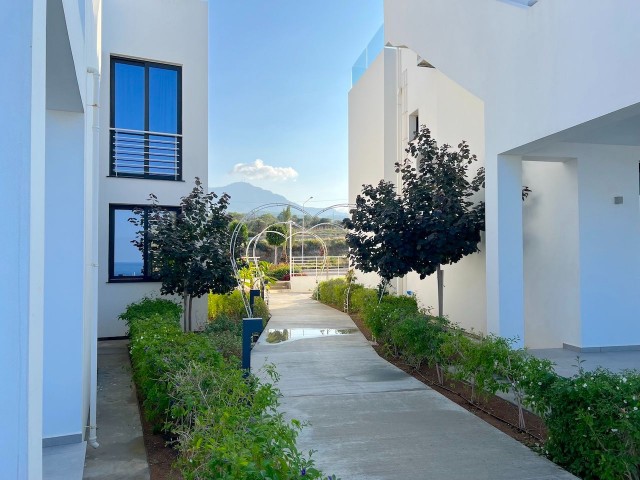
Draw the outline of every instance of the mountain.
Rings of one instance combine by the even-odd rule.
[[[210,187],[210,191],[212,191],[219,195],[226,192],[231,197],[228,211],[242,213],[246,213],[260,206],[271,203],[290,203],[302,208],[299,204],[290,201],[284,196],[256,186],[246,182],[236,182],[225,186],[219,187]],[[323,217],[332,218],[337,220],[349,216],[344,212],[333,209],[330,209],[322,214]],[[266,213],[278,214],[283,210],[284,206],[273,206],[260,211]],[[323,209],[306,206],[306,211],[314,215]],[[292,213],[299,216],[301,213],[293,209]]]

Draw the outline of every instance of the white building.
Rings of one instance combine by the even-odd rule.
[[[639,71],[632,47],[640,42],[640,11],[633,0],[598,1],[406,0],[385,1],[384,50],[374,59],[368,59],[366,72],[358,71],[349,98],[349,195],[352,202],[364,183],[377,183],[381,178],[396,181],[393,164],[404,156],[403,151],[417,123],[429,127],[438,143],[458,144],[464,138],[486,167],[486,240],[480,246],[481,252],[445,268],[445,315],[468,328],[518,338],[531,348],[564,347],[580,349],[640,348],[640,281],[640,213],[639,196],[640,126],[640,92],[634,80]],[[399,289],[415,291],[424,306],[437,306],[436,279],[411,276],[399,282]],[[523,203],[520,198],[522,185],[532,188],[532,194]]]
[[[130,248],[131,234],[120,220],[129,213],[124,206],[145,205],[148,194],[156,193],[162,205],[175,206],[191,190],[195,175],[207,181],[207,2],[200,0],[136,0],[33,0],[7,3],[0,18],[3,57],[2,88],[0,197],[6,209],[0,245],[3,256],[0,272],[0,401],[5,410],[0,447],[0,478],[41,479],[43,448],[95,441],[96,338],[125,335],[125,327],[116,318],[130,302],[159,291],[160,284],[141,271],[147,262]],[[201,301],[195,315],[205,315]]]

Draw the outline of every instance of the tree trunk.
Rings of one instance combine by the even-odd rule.
[[[183,294],[183,310],[182,327],[183,331],[186,331],[187,311],[188,304],[187,299],[187,293]]]
[[[277,253],[277,246],[274,246],[274,265],[276,265],[278,264]]]
[[[438,313],[439,317],[443,317],[443,281],[444,273],[442,270],[440,265],[438,265],[437,270],[437,275],[438,297]]]
[[[192,306],[193,296],[190,295],[189,298],[189,305],[188,310],[189,312],[188,317],[188,321],[189,331],[191,331],[193,330],[192,323]]]

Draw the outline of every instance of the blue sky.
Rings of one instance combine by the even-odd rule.
[[[236,181],[246,181],[281,194],[293,201],[301,202],[312,195],[315,199],[308,206],[320,206],[347,201],[347,96],[351,83],[351,67],[383,22],[382,0],[210,0],[209,87],[209,185],[220,186]]]

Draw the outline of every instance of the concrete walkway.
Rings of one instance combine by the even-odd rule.
[[[98,348],[97,434],[99,448],[87,447],[84,474],[84,480],[144,480],[150,478],[135,388],[131,376],[131,368],[128,352],[128,340],[99,341]]]
[[[328,474],[334,473],[344,480],[415,479],[452,480],[491,480],[576,479],[573,476],[380,358],[360,332],[338,335],[326,329],[350,329],[356,327],[348,316],[310,299],[308,294],[278,292],[271,295],[270,306],[273,317],[252,353],[254,371],[266,362],[275,364],[281,376],[279,387],[283,394],[281,410],[289,417],[312,422],[299,437],[299,447],[304,451],[314,448],[316,465]],[[286,330],[270,334],[273,337],[300,338],[270,345],[266,340],[271,330]]]

